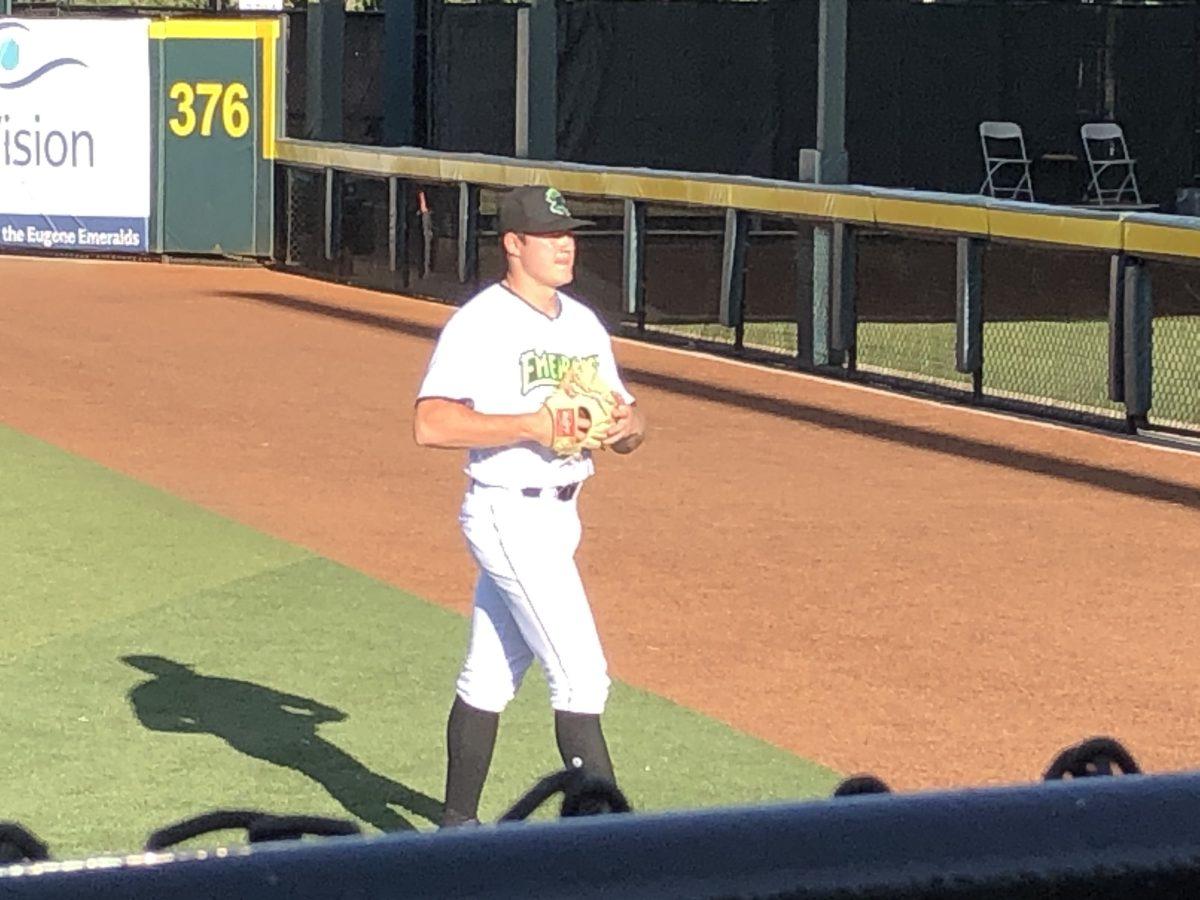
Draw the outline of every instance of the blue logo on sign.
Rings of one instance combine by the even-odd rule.
[[[19,46],[15,40],[7,39],[0,46],[0,67],[7,71],[13,70],[19,64]]]
[[[15,37],[6,36],[0,40],[0,68],[6,73],[14,73],[14,81],[0,80],[0,89],[13,89],[23,87],[36,81],[49,72],[60,67],[73,65],[86,67],[85,63],[77,59],[64,57],[51,60],[24,74],[15,73],[21,62],[21,49]],[[25,26],[14,22],[0,23],[0,31],[12,29],[28,32],[30,30]]]

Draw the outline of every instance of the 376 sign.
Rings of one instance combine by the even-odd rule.
[[[176,103],[174,114],[168,120],[168,126],[177,137],[185,138],[198,133],[202,137],[212,137],[219,113],[220,126],[228,137],[236,139],[246,135],[251,125],[251,116],[247,102],[250,96],[246,85],[240,82],[225,83],[204,81],[192,83],[179,81],[171,85],[167,96]]]

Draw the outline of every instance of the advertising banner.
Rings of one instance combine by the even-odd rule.
[[[0,21],[0,245],[83,252],[146,252],[151,198],[150,88],[148,19],[127,21],[4,19]]]

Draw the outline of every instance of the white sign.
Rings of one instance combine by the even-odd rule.
[[[150,107],[148,19],[127,21],[0,19],[0,245],[88,252],[146,252],[150,201]]]
[[[242,11],[282,11],[283,7],[283,0],[238,0],[238,8]]]

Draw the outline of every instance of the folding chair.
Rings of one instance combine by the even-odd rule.
[[[1105,122],[1084,124],[1081,128],[1081,137],[1090,172],[1089,201],[1099,206],[1134,205],[1143,205],[1134,170],[1135,159],[1129,156],[1122,128],[1117,123]]]
[[[986,173],[979,192],[993,197],[1034,200],[1030,170],[1030,161],[1027,154],[1020,125],[1012,122],[983,121],[978,126]]]

